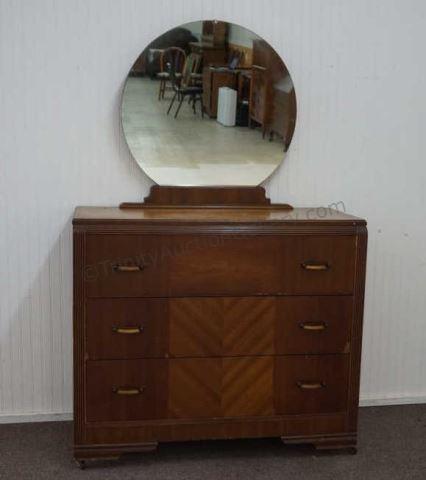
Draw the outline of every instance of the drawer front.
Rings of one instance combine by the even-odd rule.
[[[353,304],[353,297],[349,296],[295,296],[276,298],[277,308],[275,327],[275,353],[282,354],[349,353],[350,345]]]
[[[118,360],[104,361],[89,361],[86,366],[86,418],[88,422],[117,421],[153,419],[165,418],[167,414],[167,360],[134,360],[122,361]]]
[[[181,357],[213,357],[323,353],[348,353],[350,349],[350,333],[352,313],[352,296],[293,296],[289,297],[230,297],[140,298],[112,299],[90,298],[86,304],[86,352],[89,359],[123,359]]]
[[[352,236],[291,236],[284,238],[283,245],[282,265],[284,269],[283,282],[283,289],[288,294],[351,294],[354,288],[356,237]]]
[[[190,358],[129,360],[89,361],[86,366],[86,418],[88,422],[123,421],[134,421],[173,418],[185,419],[202,418],[265,416],[285,414],[310,414],[340,412],[346,411],[349,361],[349,355],[290,355],[282,356]]]
[[[84,270],[84,283],[87,297],[138,297],[161,296],[168,293],[168,257],[160,258],[163,246],[161,237],[132,235],[107,235],[89,234],[86,238],[86,258]]]
[[[166,357],[168,350],[168,299],[144,299],[130,298],[128,299],[88,299],[86,305],[86,351],[90,359],[125,359],[149,357]]]
[[[233,235],[201,236],[179,235],[160,236],[148,235],[108,235],[88,234],[86,242],[86,263],[84,273],[86,293],[92,297],[200,296],[233,296],[296,294],[350,294],[353,290],[356,240],[354,236],[237,236]]]
[[[276,357],[275,380],[276,410],[278,414],[314,414],[321,413],[342,412],[347,409],[349,363],[350,355],[291,355],[287,356]]]

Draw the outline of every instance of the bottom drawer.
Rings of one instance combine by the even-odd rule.
[[[124,360],[88,361],[86,368],[86,421],[91,422],[144,420],[148,419],[244,417],[342,412],[346,410],[349,367],[349,354],[335,355],[295,355],[273,356]]]
[[[86,421],[116,421],[158,419],[167,417],[167,360],[148,359],[146,360],[128,361],[116,360],[94,361],[88,362],[86,368]]]
[[[275,364],[275,392],[276,410],[278,414],[300,414],[341,412],[346,410],[347,406],[349,367],[349,355],[296,355],[276,357]]]

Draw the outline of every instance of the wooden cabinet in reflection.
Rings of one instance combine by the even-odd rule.
[[[204,67],[211,65],[225,65],[227,57],[227,53],[223,45],[216,46],[197,42],[192,42],[188,45],[190,45],[191,52],[196,53],[202,56],[203,62]]]
[[[249,117],[251,126],[257,124],[261,126],[263,136],[268,134],[272,140],[276,134],[282,138],[287,150],[294,132],[296,113],[296,102],[294,90],[288,71],[277,53],[263,40],[253,40],[253,55],[252,76],[250,92]]]
[[[219,45],[223,45],[226,43],[228,32],[228,23],[219,21],[203,21],[202,30],[202,43],[206,44],[218,46]]]
[[[294,92],[294,89],[288,90],[287,85],[273,87],[272,96],[271,119],[268,126],[270,138],[273,141],[275,134],[282,138],[285,147],[285,151],[287,151],[292,139],[295,127],[296,115],[296,100]]]
[[[249,125],[254,126],[253,121],[261,125],[263,137],[265,136],[267,123],[268,123],[268,116],[271,109],[270,105],[271,97],[271,88],[267,70],[264,66],[253,65],[252,70],[249,110],[250,114]]]

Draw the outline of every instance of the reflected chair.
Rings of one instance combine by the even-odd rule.
[[[186,58],[184,66],[182,72],[182,86],[194,86],[198,84],[202,81],[202,75],[199,71],[201,66],[202,60],[202,55],[195,53],[190,53],[188,57]]]
[[[202,118],[204,118],[204,109],[202,97],[203,93],[203,89],[202,85],[194,84],[194,80],[192,76],[195,68],[199,68],[201,60],[190,56],[188,58],[188,64],[184,68],[184,73],[181,78],[177,77],[173,68],[170,63],[167,64],[169,76],[174,92],[175,92],[167,111],[167,115],[169,114],[176,99],[180,102],[179,103],[173,118],[176,118],[186,97],[189,97],[189,103],[192,104],[193,113],[196,114],[196,102],[200,100]]]
[[[171,64],[175,73],[176,77],[181,77],[186,61],[186,54],[184,50],[178,47],[170,47],[161,51],[160,60],[160,72],[156,74],[160,81],[158,97],[158,100],[164,99],[165,91],[167,87],[167,83],[170,79],[170,75],[167,69],[167,64]]]

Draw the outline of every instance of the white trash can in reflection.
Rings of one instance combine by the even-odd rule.
[[[218,98],[217,121],[225,126],[235,126],[236,120],[237,95],[237,91],[228,87],[220,87],[218,90]]]

